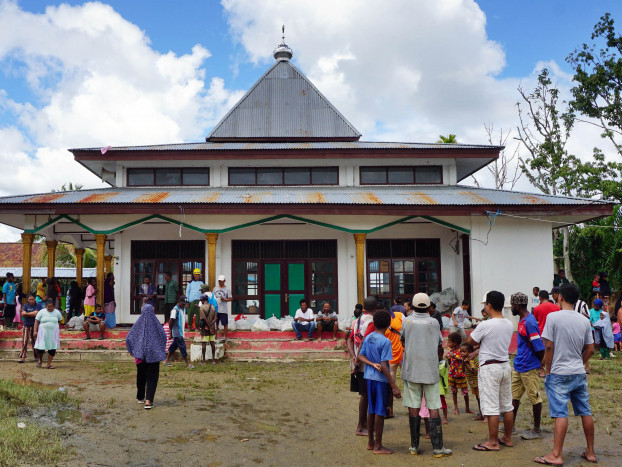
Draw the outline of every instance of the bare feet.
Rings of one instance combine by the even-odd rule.
[[[478,413],[478,415],[471,420],[478,421],[484,420],[484,417],[480,414],[482,413]]]
[[[425,436],[425,439],[431,439],[431,437],[429,433],[428,432]]]
[[[385,446],[380,446],[378,447],[373,449],[373,453],[376,454],[393,454],[394,452],[394,451],[384,447]]]
[[[454,411],[454,415],[459,415],[459,409],[456,408]]]
[[[368,432],[367,428],[363,428],[365,429],[357,429],[355,433],[357,437],[358,436],[368,436]]]
[[[483,423],[488,423],[488,417],[486,416],[484,416],[482,422]]]
[[[366,449],[369,450],[374,450],[374,446],[372,445],[370,445],[368,444]]]
[[[468,407],[465,411],[465,413],[471,414],[475,413],[469,408]]]
[[[447,418],[443,418],[442,420],[442,424],[448,424],[448,420]]]

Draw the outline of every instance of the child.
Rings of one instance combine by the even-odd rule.
[[[373,319],[375,331],[365,338],[360,352],[358,356],[358,361],[366,365],[364,375],[367,384],[368,406],[368,443],[367,450],[373,450],[373,454],[391,454],[395,452],[382,446],[382,439],[384,423],[384,419],[387,414],[387,401],[390,390],[395,398],[401,398],[401,392],[390,375],[389,362],[392,358],[392,348],[391,341],[384,335],[391,322],[391,315],[385,310],[375,312]]]
[[[596,273],[592,282],[592,293],[595,298],[599,299],[600,297],[600,274]]]
[[[622,336],[620,324],[617,321],[613,323],[612,328],[614,336],[615,350],[618,351],[622,351]]]
[[[532,292],[534,296],[533,298],[532,296],[531,304],[532,302],[531,310],[533,313],[533,309],[540,304],[539,294],[540,290],[539,287],[533,287]]]
[[[449,350],[447,355],[449,364],[449,372],[448,382],[452,392],[454,407],[454,414],[457,415],[459,414],[457,393],[460,389],[465,401],[466,413],[474,413],[469,409],[468,386],[465,370],[464,372],[464,362],[460,350],[460,346],[462,342],[462,338],[460,332],[451,332],[448,337],[448,344]]]
[[[446,361],[444,358],[444,351],[441,345],[438,347],[439,369],[440,380],[439,385],[439,389],[443,414],[442,424],[448,424],[448,411],[445,396],[448,390],[448,366]]]
[[[99,340],[104,340],[104,333],[106,328],[105,323],[105,315],[102,308],[100,304],[95,304],[93,313],[89,316],[85,317],[85,319],[83,327],[86,334],[85,340],[90,340],[90,330],[95,331],[99,330],[100,332]]]
[[[22,336],[22,348],[20,353],[18,363],[24,363],[27,353],[28,344],[30,340],[33,349],[34,359],[37,360],[37,350],[33,348],[35,343],[33,331],[34,332],[35,319],[41,307],[36,301],[35,295],[31,294],[28,296],[27,303],[21,308],[21,317],[23,321]]]
[[[461,350],[461,354],[464,360],[464,364],[467,380],[473,394],[475,395],[478,405],[479,413],[472,419],[478,421],[485,420],[481,413],[481,409],[479,395],[478,380],[479,360],[477,356],[472,359],[467,360],[468,355],[474,351],[474,347],[467,343],[462,343],[460,348]]]
[[[199,327],[201,336],[202,348],[202,360],[201,364],[205,366],[206,360],[206,351],[207,343],[209,343],[212,351],[212,364],[215,365],[216,363],[215,355],[216,351],[215,346],[215,340],[216,330],[215,325],[217,317],[215,307],[208,301],[211,297],[211,292],[207,292],[201,296],[200,300],[199,315]]]

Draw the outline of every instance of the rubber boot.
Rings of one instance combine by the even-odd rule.
[[[437,418],[429,418],[429,424],[431,440],[433,448],[433,453],[434,457],[440,457],[452,455],[452,451],[443,447],[443,442],[442,427],[441,422],[441,418],[439,417]]]
[[[410,431],[411,437],[411,446],[409,449],[410,454],[417,455],[420,453],[419,448],[420,435],[421,417],[418,416],[416,417],[409,416]]]

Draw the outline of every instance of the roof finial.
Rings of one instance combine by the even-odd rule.
[[[293,55],[293,51],[285,43],[285,27],[286,26],[282,25],[282,41],[280,45],[273,51],[274,58],[278,61],[290,61]]]

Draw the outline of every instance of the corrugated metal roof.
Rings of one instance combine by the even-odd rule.
[[[216,126],[209,136],[209,139],[287,138],[341,138],[358,139],[362,135],[345,118],[297,68],[288,61],[277,61],[253,86]]]
[[[414,185],[406,186],[391,186],[297,186],[287,187],[279,186],[175,188],[162,187],[148,188],[116,188],[93,190],[85,190],[55,193],[51,197],[47,194],[25,195],[0,198],[0,204],[32,203],[55,204],[122,204],[143,203],[166,204],[318,204],[359,205],[437,205],[442,206],[513,205],[569,205],[610,204],[606,201],[470,187],[457,185],[449,186]]]
[[[368,142],[364,141],[342,142],[337,141],[333,142],[213,142],[205,142],[153,145],[112,147],[107,151],[242,151],[275,150],[349,150],[382,149],[443,150],[495,149],[500,151],[504,146],[457,144],[431,143],[401,142]],[[70,151],[88,151],[101,152],[101,148],[75,148]],[[104,154],[101,159],[106,159]]]

